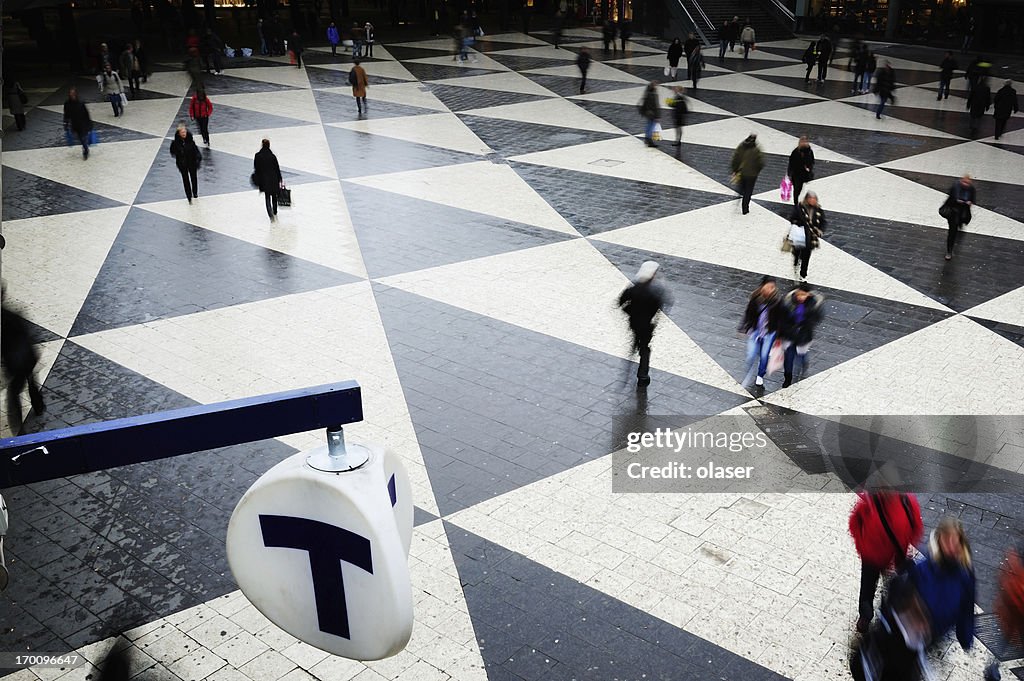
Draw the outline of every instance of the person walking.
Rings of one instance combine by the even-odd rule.
[[[747,22],[741,32],[740,39],[743,47],[744,59],[748,59],[750,50],[753,49],[756,43],[756,39],[755,32],[752,26]]]
[[[780,334],[784,348],[784,381],[782,387],[787,388],[793,383],[795,365],[799,363],[799,377],[803,378],[807,364],[807,357],[815,329],[822,319],[823,298],[813,292],[807,283],[800,283],[797,288],[786,295],[781,302],[783,322],[780,329]]]
[[[277,157],[271,150],[269,139],[263,138],[260,151],[254,156],[254,168],[253,177],[254,183],[265,196],[266,209],[271,222],[275,221],[278,209],[278,197],[283,179]]]
[[[169,150],[170,154],[174,157],[178,171],[181,175],[186,197],[191,205],[193,198],[198,198],[198,186],[197,173],[201,163],[201,154],[191,134],[184,124],[179,124]]]
[[[364,44],[366,52],[365,56],[372,58],[373,56],[373,48],[375,40],[375,27],[369,22],[366,23],[363,29],[365,43]],[[474,12],[474,21],[476,21]]]
[[[683,86],[675,86],[673,89],[673,97],[669,100],[669,104],[672,110],[673,119],[673,123],[676,130],[676,141],[672,144],[677,148],[677,157],[681,157],[681,141],[685,119],[688,109],[685,98]]]
[[[92,121],[85,103],[80,101],[78,97],[77,88],[73,87],[69,90],[68,99],[64,102],[63,113],[63,121],[64,129],[70,141],[71,132],[77,137],[83,149],[83,159],[88,159],[89,153],[89,137],[93,127]]]
[[[137,63],[141,78],[141,83],[147,83],[150,72],[147,52],[144,48],[141,39],[135,39],[133,53]]]
[[[959,232],[962,227],[970,223],[972,218],[971,209],[976,202],[976,191],[971,177],[965,174],[959,181],[953,183],[949,191],[945,202],[940,210],[940,215],[946,218],[948,226],[947,241],[947,246],[945,258],[948,261],[952,259],[954,247],[959,237]]]
[[[290,50],[294,56],[297,68],[302,68],[302,58],[303,48],[302,39],[297,30],[293,30],[288,43]]]
[[[875,54],[865,47],[866,57],[866,66],[863,77],[863,81],[861,89],[861,94],[868,94],[871,90],[871,82],[877,68],[877,59]]]
[[[735,150],[731,162],[731,168],[735,181],[739,186],[742,198],[742,213],[745,215],[749,213],[749,206],[755,184],[758,177],[765,164],[763,153],[758,144],[756,134],[751,133]]]
[[[973,88],[968,98],[967,104],[967,108],[969,112],[969,125],[970,137],[973,139],[977,135],[983,116],[990,107],[992,102],[991,91],[988,85],[987,78],[982,77]]]
[[[631,37],[631,22],[627,19],[623,19],[619,21],[619,35],[621,42],[621,48],[624,54],[626,53],[627,43]]]
[[[351,30],[353,43],[352,54],[353,59],[362,57],[362,51],[364,39],[364,28],[355,21]]]
[[[860,492],[849,517],[849,531],[861,561],[861,571],[856,630],[861,633],[866,633],[874,616],[874,600],[880,575],[892,569],[901,569],[906,566],[908,549],[919,542],[924,532],[919,503],[914,495],[897,493],[887,488],[869,492]]]
[[[738,16],[734,16],[730,23],[730,29],[729,50],[732,51],[735,49],[736,42],[740,39],[741,29],[740,21]]]
[[[695,49],[701,45],[700,41],[696,37],[691,31],[683,45],[683,53],[686,59],[688,68],[689,66],[690,57]],[[690,78],[690,74],[688,69],[687,77]],[[674,80],[674,72],[672,76]]]
[[[922,559],[911,562],[907,569],[908,586],[916,591],[924,606],[924,611],[928,619],[931,641],[938,641],[954,630],[963,651],[970,651],[974,641],[976,580],[973,568],[973,558],[969,542],[960,522],[952,517],[944,517],[929,537],[928,552]]]
[[[29,326],[23,317],[9,309],[6,303],[5,291],[0,295],[4,298],[0,315],[0,353],[7,378],[7,419],[12,435],[16,436],[22,433],[23,425],[21,393],[27,386],[32,407],[37,415],[45,412],[45,405],[39,385],[35,379],[34,373],[39,360],[39,354],[34,345]]]
[[[867,70],[869,51],[866,45],[861,42],[852,57],[854,77],[852,90],[853,94],[860,94],[864,92],[862,85],[864,78],[865,71]]]
[[[7,89],[7,106],[11,114],[15,118],[16,130],[23,131],[26,126],[25,106],[28,101],[27,95],[19,82],[13,82]]]
[[[678,38],[674,38],[668,49],[667,54],[668,66],[665,71],[665,75],[671,80],[675,80],[679,62],[683,54],[683,48],[682,44]]]
[[[1018,97],[1011,80],[1006,80],[1003,86],[996,94],[994,98],[995,139],[999,140],[1011,115],[1019,111]]]
[[[592,59],[588,50],[585,47],[580,49],[580,51],[576,60],[576,63],[581,75],[580,94],[584,94],[586,89],[587,75]]]
[[[617,52],[616,43],[616,25],[610,18],[604,22],[602,30],[602,37],[604,45],[604,53],[607,54],[610,46],[613,53]]]
[[[339,31],[334,21],[332,21],[328,27],[326,33],[328,41],[331,46],[332,56],[337,57],[337,47],[341,40]]]
[[[653,281],[659,268],[658,262],[646,261],[640,267],[631,286],[627,287],[620,295],[617,305],[628,315],[628,325],[633,337],[633,351],[639,354],[639,365],[637,371],[637,383],[638,389],[649,385],[651,381],[649,371],[651,351],[650,345],[656,326],[653,319],[661,311],[670,309],[671,303],[663,289]]]
[[[655,147],[656,143],[654,137],[656,126],[660,117],[660,106],[657,89],[658,85],[657,81],[651,81],[647,86],[643,96],[639,105],[639,110],[642,117],[646,120],[645,131],[645,144],[650,147]]]
[[[802,61],[806,66],[805,83],[809,82],[811,73],[817,61],[817,41],[810,41],[802,57]]]
[[[954,57],[952,51],[947,51],[943,60],[940,65],[940,79],[937,100],[948,99],[950,90],[950,86],[954,71],[959,67]]]
[[[118,117],[124,112],[124,104],[122,99],[123,89],[122,82],[116,71],[108,64],[97,78],[100,94],[107,98],[113,109],[114,117]]]
[[[789,239],[792,247],[794,278],[802,282],[806,281],[811,251],[819,247],[819,240],[826,227],[826,220],[824,212],[818,204],[818,199],[816,193],[809,190],[803,200],[794,208],[790,218],[791,227]]]
[[[817,61],[818,66],[817,83],[824,83],[827,76],[828,67],[831,62],[833,54],[833,46],[831,41],[827,35],[821,35],[818,41],[817,48]]]
[[[692,84],[693,89],[696,90],[698,86],[698,82],[702,75],[703,69],[706,65],[701,47],[698,43],[694,48],[688,57],[688,71]]]
[[[127,43],[119,58],[120,77],[122,81],[128,83],[130,98],[135,99],[137,91],[141,90],[139,81],[141,76],[137,61],[134,55],[134,49],[131,43]]]
[[[752,381],[759,387],[763,386],[770,351],[782,322],[780,304],[781,300],[774,277],[765,276],[749,298],[739,330],[747,336],[746,365],[746,375],[742,383],[745,388],[750,386]]]
[[[349,73],[349,83],[352,88],[354,98],[356,98],[358,114],[362,115],[368,112],[368,107],[366,101],[366,94],[368,86],[368,82],[367,75],[359,60],[356,59],[352,68]]]
[[[204,89],[199,89],[192,97],[190,101],[189,114],[191,119],[197,123],[203,141],[206,146],[210,146],[209,129],[209,119],[212,114],[213,106]]]
[[[986,58],[979,55],[970,63],[965,71],[965,78],[967,81],[968,96],[972,93],[977,84],[987,75]]]
[[[895,79],[894,70],[888,61],[875,73],[875,91],[879,99],[876,111],[876,119],[881,119],[886,103],[889,101],[895,102],[894,89],[895,91]]]
[[[724,61],[726,52],[731,38],[732,26],[731,22],[728,20],[724,20],[722,27],[718,30],[719,50],[719,54],[718,58],[720,62]]]
[[[792,151],[788,162],[787,173],[793,185],[793,200],[795,206],[799,203],[801,193],[804,185],[812,180],[815,160],[813,151],[806,135],[802,135],[799,139],[797,147]]]
[[[261,18],[256,21],[256,28],[259,47],[259,53],[264,56],[269,55],[269,50],[267,36],[267,29],[265,25],[264,20]]]

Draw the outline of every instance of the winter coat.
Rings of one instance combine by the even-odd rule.
[[[641,283],[635,283],[623,291],[618,302],[619,307],[628,315],[630,327],[636,330],[649,329],[653,326],[652,322],[657,313],[666,306],[667,300],[665,292],[655,283],[649,281]]]
[[[176,133],[170,145],[169,152],[175,159],[178,170],[182,172],[198,170],[201,164],[201,155],[192,135],[190,132],[186,132],[184,140]]]
[[[140,71],[137,60],[133,52],[126,50],[121,53],[119,63],[120,71],[120,75],[122,79],[131,77],[132,73]]]
[[[27,322],[19,315],[3,307],[0,313],[0,326],[2,330],[0,337],[0,356],[8,372],[15,374],[27,375],[32,373],[39,359],[39,354],[36,348]]]
[[[818,248],[820,244],[819,240],[823,233],[826,227],[826,219],[824,211],[818,205],[813,211],[813,218],[811,215],[810,207],[803,203],[795,206],[790,218],[791,224],[799,225],[805,228],[805,242],[809,248],[814,249]]]
[[[742,29],[740,36],[740,41],[745,44],[755,44],[755,31],[751,26],[747,26]]]
[[[97,76],[97,81],[101,95],[108,96],[115,94],[121,94],[123,91],[121,80],[116,71],[112,71],[108,74],[106,71]]]
[[[811,65],[817,63],[817,43],[813,41],[810,42],[803,55],[802,62],[807,65]]]
[[[695,38],[688,38],[683,44],[683,50],[688,60],[689,56],[701,45],[700,41]]]
[[[974,611],[976,584],[975,576],[971,568],[955,562],[940,561],[932,556],[909,564],[907,577],[928,609],[932,640],[937,640],[955,627],[957,638],[964,650],[969,650],[973,643],[975,623]]]
[[[667,56],[669,65],[674,68],[678,67],[678,65],[683,53],[683,46],[679,43],[672,43],[668,49]]]
[[[649,86],[645,92],[643,98],[639,104],[640,115],[649,120],[657,120],[660,116],[660,107],[657,90]]]
[[[963,187],[959,181],[955,181],[952,185],[947,195],[945,205],[952,206],[954,211],[949,220],[959,226],[969,224],[972,218],[971,207],[976,201],[976,190],[973,184]]]
[[[797,313],[799,306],[795,297],[797,292],[791,291],[782,299],[782,324],[780,330],[780,337],[799,345],[805,345],[813,340],[813,334],[814,330],[822,318],[823,298],[817,294],[809,293],[803,304],[802,318],[798,320]]]
[[[793,182],[805,183],[810,181],[813,177],[813,171],[815,160],[813,152],[810,146],[804,147],[799,146],[794,149],[789,158],[787,173]]]
[[[875,92],[882,100],[893,99],[893,93],[895,89],[895,82],[894,71],[890,68],[883,67],[878,69],[875,75]]]
[[[992,98],[990,88],[983,82],[979,82],[972,90],[967,103],[967,107],[972,118],[981,118],[991,105]]]
[[[330,44],[335,45],[340,44],[340,35],[338,30],[336,26],[332,26],[327,28],[327,38]]]
[[[860,493],[849,519],[849,530],[858,553],[865,564],[880,570],[885,569],[905,560],[907,548],[918,543],[924,533],[919,504],[914,495],[889,493]],[[895,544],[889,537],[881,521],[879,508],[902,550],[898,553]]]
[[[283,179],[277,158],[269,148],[263,148],[254,156],[254,173],[257,185],[260,191],[274,195],[278,193],[281,183]]]
[[[1017,94],[1015,90],[1009,85],[1004,85],[996,94],[994,98],[994,117],[997,119],[1008,119],[1013,113],[1017,113],[1019,109]]]
[[[73,100],[69,98],[64,105],[64,125],[79,135],[83,135],[89,132],[93,127],[91,119],[85,104],[80,100]]]
[[[577,58],[576,63],[580,71],[585,74],[589,68],[592,58],[588,52],[581,52]]]
[[[737,147],[732,157],[731,164],[731,169],[733,173],[739,173],[742,177],[749,178],[751,177],[756,178],[763,168],[765,164],[763,155],[756,141],[748,138]]]
[[[940,66],[940,75],[942,79],[947,80],[951,79],[954,71],[958,68],[957,62],[951,57],[946,57],[942,62]]]
[[[691,79],[695,81],[701,76],[705,63],[701,49],[695,49],[690,55],[688,59],[688,65],[690,72]]]
[[[862,46],[857,52],[854,57],[854,73],[859,76],[866,72],[868,68],[869,55],[866,46]]]
[[[827,64],[831,58],[833,50],[832,42],[827,37],[823,37],[817,42],[818,64]]]
[[[781,302],[781,297],[777,292],[766,300],[762,300],[755,292],[749,299],[738,331],[742,333],[751,333],[757,330],[761,310],[765,307],[767,314],[767,320],[766,329],[768,333],[778,332],[783,324]]]
[[[361,65],[356,65],[350,70],[355,76],[355,83],[352,87],[354,97],[365,97],[368,85],[367,74]]]
[[[200,100],[197,95],[193,95],[190,101],[189,114],[191,119],[204,118],[208,118],[212,115],[213,107],[212,101],[207,97]]]
[[[20,98],[25,94],[20,84],[16,83],[7,89],[7,104],[11,115],[21,115],[25,113],[25,105]]]

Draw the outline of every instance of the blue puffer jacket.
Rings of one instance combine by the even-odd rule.
[[[909,578],[930,612],[933,640],[940,638],[955,626],[958,640],[966,651],[972,647],[974,635],[975,574],[963,566],[952,564],[941,564],[930,557],[913,563],[908,568]]]

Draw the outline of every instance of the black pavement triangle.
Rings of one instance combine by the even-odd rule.
[[[887,106],[883,115],[966,138],[970,135],[970,117],[968,111],[944,111],[911,107]],[[990,115],[986,115],[982,120],[976,138],[982,138],[991,137],[995,132],[994,121]],[[1007,121],[1006,132],[1011,132],[1024,128],[1024,119],[1012,117]],[[873,112],[876,108],[876,103],[850,103]]]
[[[491,53],[495,52],[517,50],[526,48],[530,45],[519,43],[492,41],[485,36],[482,38],[477,38],[472,49],[482,53]]]
[[[447,521],[442,520],[489,681],[532,679],[672,679],[676,681],[707,681],[711,679],[742,679],[746,681],[785,681],[783,676],[628,604]]]
[[[822,100],[791,96],[766,95],[750,93],[688,88],[686,94],[690,97],[733,113],[743,116],[786,108],[790,108],[814,103]]]
[[[643,134],[646,126],[646,121],[639,115],[637,106],[579,99],[569,100],[631,135]],[[692,125],[728,118],[732,116],[697,112],[691,112],[686,115],[685,124]],[[661,122],[663,128],[671,128],[673,117],[670,109],[662,109]]]
[[[355,184],[344,183],[343,187],[350,216],[356,232],[364,262],[371,278],[378,278],[562,241],[573,237],[558,232],[480,213],[460,209]]]
[[[1024,241],[1008,239],[967,232],[960,235],[952,262],[944,260],[947,233],[945,229],[831,212],[828,218],[832,225],[827,238],[831,244],[956,311],[964,311],[1024,285]]]
[[[481,157],[444,148],[417,144],[383,136],[324,125],[324,130],[335,164],[339,178],[350,178],[480,161]]]
[[[315,90],[314,95],[322,123],[346,122],[357,120],[358,112],[355,100],[350,93],[341,94]],[[372,100],[372,118],[402,117],[435,114],[439,111],[378,100]]]
[[[550,204],[574,227],[587,236],[729,201],[731,196],[619,178],[598,176],[592,174],[520,163],[514,163],[513,168],[542,198]]]
[[[851,158],[875,165],[964,143],[964,139],[925,136],[834,126],[807,124],[809,123],[779,121],[758,118],[759,123],[794,136],[807,135],[815,142],[826,148]]]
[[[639,77],[647,81],[657,81],[663,83],[669,79],[665,74],[663,66],[647,66],[632,64],[606,64],[620,71]],[[675,78],[680,81],[686,81],[686,86],[689,91],[690,85],[687,73],[685,62],[681,62]],[[706,79],[730,74],[721,72],[704,70],[699,80],[699,83]],[[664,65],[668,65],[667,58]]]
[[[1019,185],[973,178],[973,180],[981,206],[988,210],[995,212],[1020,222],[1024,222],[1024,193]],[[886,168],[886,172],[895,174],[944,193],[948,192],[956,180],[946,175],[938,175],[917,171]]]
[[[431,58],[445,56],[452,57],[455,50],[454,40],[453,39],[451,50],[446,50],[431,49],[402,45],[388,45],[387,50],[396,60],[403,61]],[[522,45],[517,47],[523,47]]]
[[[300,89],[293,87],[254,79],[231,76],[229,71],[220,76],[208,75],[203,78],[203,86],[209,96],[215,101],[216,96],[220,94],[238,94],[293,90]],[[270,66],[267,64],[260,64],[259,66]]]
[[[350,87],[348,81],[348,72],[324,68],[311,67],[306,69],[306,74],[311,86],[314,90],[327,88]],[[370,86],[412,82],[414,81],[382,77],[369,70],[367,74],[367,81]]]
[[[933,71],[912,69],[894,68],[895,80],[898,86],[917,86],[935,83],[939,80],[939,70],[937,62]],[[829,67],[852,72],[854,67],[847,65],[845,58],[842,64],[834,63]],[[885,62],[885,55],[879,52],[875,52],[879,67],[883,66]],[[941,54],[936,53],[933,57],[941,62]],[[896,94],[898,100],[899,87],[897,87]],[[966,67],[966,64],[961,64],[961,69]]]
[[[518,72],[571,65],[572,61],[561,59],[540,57],[498,54],[488,54],[490,58]]]
[[[552,98],[537,95],[459,86],[455,82],[445,83],[431,83],[427,85],[431,92],[453,112],[488,108],[498,106],[546,100]]]
[[[621,136],[616,134],[514,121],[461,114],[459,117],[487,146],[506,157],[606,140]]]
[[[594,245],[628,277],[635,273],[636,263],[652,259],[659,263],[659,282],[673,295],[674,303],[667,315],[710,356],[740,382],[745,376],[745,340],[737,336],[736,332],[750,294],[763,274],[635,249],[593,240]],[[951,316],[941,311],[825,287],[814,287],[826,299],[824,318],[816,333],[809,364],[812,373],[833,367]],[[777,388],[783,377],[769,378],[768,391]],[[788,291],[787,282],[779,282],[782,288]],[[694,282],[701,282],[696,290]]]
[[[635,391],[635,363],[446,304],[376,283],[375,296],[438,506],[442,517],[623,448],[627,432],[613,425],[613,417],[642,413],[711,415],[739,405],[744,397],[658,370],[652,370],[652,382],[645,396]]]
[[[2,170],[3,192],[3,217],[5,221],[113,207],[125,205],[117,201],[9,167],[4,166]]]
[[[497,70],[463,66],[451,66],[412,62],[402,62],[403,66],[420,81],[427,81],[442,80],[480,75],[494,75]]]
[[[973,321],[1014,343],[1024,348],[1024,327],[1019,326],[1005,322],[998,321],[980,318],[968,315]]]
[[[581,78],[529,73],[522,73],[522,75],[562,97],[568,97],[580,94]],[[642,84],[631,82],[600,80],[590,77],[587,82],[587,92],[591,93],[617,90],[637,87]],[[561,65],[569,65],[568,62]]]
[[[278,252],[133,207],[127,217],[84,303],[70,335],[74,336],[109,329],[354,282],[353,276]],[[254,191],[252,201],[263,203]]]
[[[214,108],[210,121],[211,140],[216,143],[216,133],[221,132],[238,132],[310,125],[309,121],[260,112],[219,103],[216,97],[209,95]],[[201,145],[202,141],[199,137],[198,126],[189,119],[190,98],[186,97],[166,136],[171,137],[180,123],[186,123]]]
[[[854,96],[852,83],[826,78],[826,82],[817,84],[817,67],[815,66],[808,81],[800,77],[794,77],[756,74],[751,75],[761,80],[805,92],[811,95],[816,95],[835,100],[841,100]]]
[[[770,69],[800,63],[796,61],[790,62],[786,62],[778,60],[758,59],[753,51],[747,60],[739,59],[727,59],[724,63],[717,60],[717,52],[715,48],[710,48],[705,51],[705,59],[709,62],[735,72],[746,73]]]
[[[253,190],[250,180],[253,169],[253,157],[244,157],[204,147],[198,135],[194,132],[203,160],[198,176],[200,196],[214,195]],[[143,184],[134,201],[135,205],[169,200],[184,199],[184,191],[180,174],[177,169],[176,162],[169,152],[170,141],[167,141],[156,156]],[[282,174],[287,185],[294,185],[324,181],[330,178],[282,167]],[[216,135],[211,131],[211,140],[216,145]],[[254,200],[260,201],[260,197],[254,195]],[[253,153],[259,150],[256,146]],[[258,143],[258,138],[253,141]]]
[[[15,151],[66,146],[67,142],[63,129],[63,114],[39,108],[35,108],[26,113],[27,122],[25,131],[5,130],[3,142],[3,151]],[[93,126],[100,143],[109,142],[154,139],[152,135],[93,120]],[[105,106],[109,109],[109,103],[87,103],[88,108],[94,112],[98,106]],[[76,137],[73,144],[79,144]]]

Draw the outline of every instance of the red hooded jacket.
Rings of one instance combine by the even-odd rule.
[[[849,527],[857,551],[864,563],[883,570],[894,564],[897,557],[897,548],[882,524],[878,511],[880,507],[891,530],[900,546],[904,558],[907,547],[920,541],[923,534],[923,526],[918,501],[913,494],[882,493],[861,494],[851,513]]]
[[[199,99],[197,95],[193,95],[190,102],[189,112],[192,119],[199,118],[208,118],[211,116],[213,109],[213,105],[208,97],[202,100]]]

